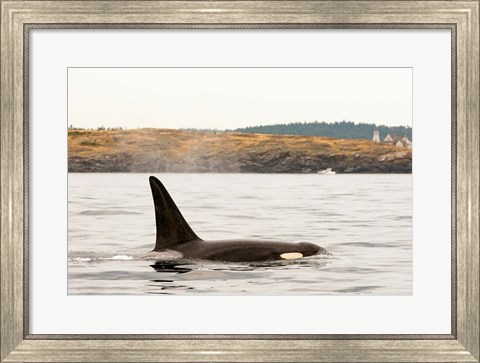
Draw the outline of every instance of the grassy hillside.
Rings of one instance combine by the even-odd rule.
[[[276,173],[313,172],[329,167],[339,172],[411,172],[411,151],[384,144],[375,143],[368,140],[346,140],[312,136],[275,135],[232,132],[201,132],[164,129],[138,129],[134,130],[69,130],[68,136],[69,146],[69,171],[74,172],[253,172]]]

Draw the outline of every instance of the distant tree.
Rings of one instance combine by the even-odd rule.
[[[282,124],[255,126],[239,128],[232,131],[241,132],[271,134],[283,134],[313,136],[320,136],[345,139],[372,139],[374,130],[378,129],[380,133],[380,138],[383,139],[387,134],[392,133],[399,135],[407,135],[412,141],[412,128],[407,126],[389,126],[364,123],[355,124],[354,122],[344,120],[339,122],[330,123],[314,121],[309,123],[305,122],[301,122]]]
[[[68,128],[68,130],[86,130],[83,128],[79,128],[72,125],[74,124],[71,124]]]

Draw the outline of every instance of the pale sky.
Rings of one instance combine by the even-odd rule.
[[[412,68],[68,68],[68,125],[85,128],[110,127],[201,128],[232,129],[240,127],[295,122],[324,122],[347,121],[382,124],[392,126],[412,126]]]

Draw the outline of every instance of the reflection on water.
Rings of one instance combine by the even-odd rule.
[[[295,276],[296,283],[299,283],[297,270],[304,268],[307,269],[307,273],[312,273],[311,269],[319,269],[327,265],[328,258],[324,257],[311,258],[293,261],[277,261],[268,263],[242,264],[194,262],[190,261],[179,262],[165,261],[158,261],[150,266],[157,272],[162,275],[150,280],[148,285],[149,289],[148,293],[155,294],[178,294],[180,289],[186,292],[190,290],[202,290],[205,292],[218,292],[213,286],[213,284],[226,286],[230,283],[232,287],[239,286],[242,281],[246,281],[246,285],[268,286],[271,282],[267,280],[276,274],[276,279],[284,278],[288,278],[288,274]],[[173,293],[168,290],[175,290]],[[236,280],[236,284],[231,282]]]
[[[154,264],[149,266],[151,266],[155,271],[162,273],[170,273],[181,274],[186,273],[192,271],[192,269],[191,268],[183,267],[181,264],[177,263],[173,263],[168,261],[162,262],[163,261],[158,261]],[[153,280],[156,281],[158,280]]]
[[[194,295],[410,295],[412,290],[412,224],[411,175],[338,175],[330,177],[311,175],[204,174],[200,175],[178,174],[156,175],[164,182],[186,218],[200,237],[213,240],[243,238],[316,243],[330,251],[332,256],[316,256],[295,260],[254,263],[226,263],[177,259],[166,261],[150,261],[139,258],[154,247],[155,225],[147,174],[69,174],[69,229],[68,294],[88,294],[131,295],[135,294]]]

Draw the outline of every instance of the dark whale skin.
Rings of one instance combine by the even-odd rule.
[[[181,258],[229,262],[255,262],[272,261],[288,259],[288,254],[294,254],[299,257],[305,257],[320,254],[329,254],[325,249],[313,243],[301,242],[284,242],[260,240],[229,240],[207,241],[203,240],[196,235],[186,221],[163,184],[156,177],[152,176],[149,179],[154,202],[157,234],[155,247],[151,253],[169,251],[181,254]]]
[[[287,253],[300,253],[305,257],[320,254],[327,254],[326,250],[315,244],[302,242],[298,243],[293,243],[258,240],[229,240],[207,241],[199,239],[182,244],[175,248],[176,251],[181,252],[184,258],[232,262],[257,262],[282,260],[281,255]]]

